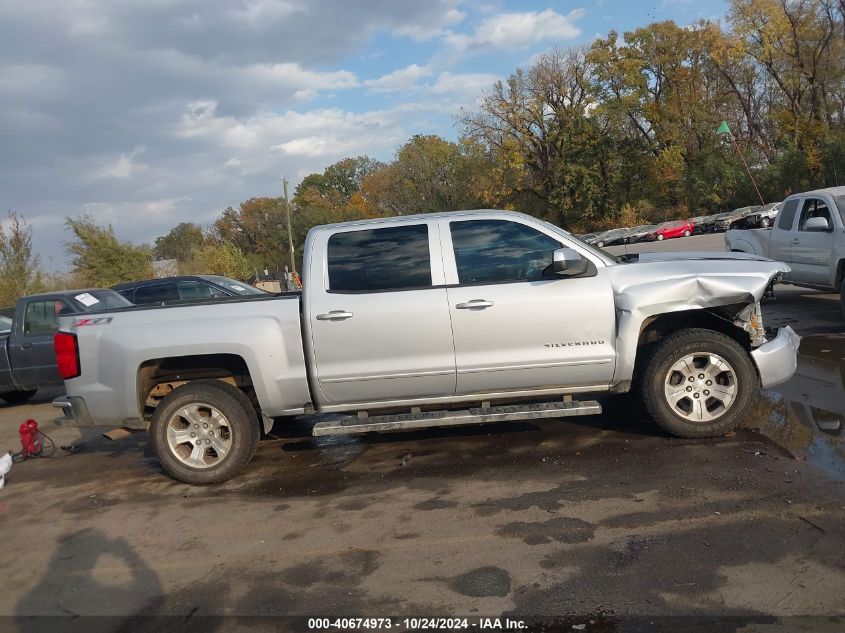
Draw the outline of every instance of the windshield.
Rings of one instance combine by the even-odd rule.
[[[81,291],[77,294],[71,295],[70,299],[77,311],[84,312],[90,312],[111,309],[117,309],[125,307],[131,307],[133,304],[120,294],[113,290],[107,289],[96,289],[92,290]]]
[[[621,258],[593,245],[588,244],[581,239],[553,224],[542,220],[537,220],[545,226],[557,234],[564,236],[569,239],[576,241],[582,247],[594,254],[611,263],[624,263]]]

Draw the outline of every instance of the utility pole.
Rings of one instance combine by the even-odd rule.
[[[287,231],[289,244],[290,258],[290,263],[291,269],[294,275],[296,274],[293,238],[291,229],[290,208],[288,198],[288,182],[283,173],[281,176],[283,187],[285,208]]]

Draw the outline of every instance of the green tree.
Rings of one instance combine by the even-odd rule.
[[[252,274],[252,268],[249,263],[246,256],[240,248],[231,242],[210,240],[194,251],[192,258],[184,266],[186,274],[210,274],[223,275],[234,279],[245,280]]]
[[[40,258],[32,252],[32,228],[22,217],[13,212],[9,212],[7,225],[0,224],[0,305],[11,305],[22,296],[44,290],[43,278],[40,269]]]
[[[213,225],[213,230],[219,241],[233,243],[245,254],[255,266],[276,268],[283,264],[285,248],[287,244],[287,234],[284,210],[284,200],[280,198],[259,197],[250,199],[241,203],[237,210],[231,207],[227,208]]]
[[[365,156],[361,156],[354,158],[345,158],[329,166],[321,173],[315,173],[307,175],[294,190],[293,203],[300,208],[305,207],[329,209],[336,209],[341,208],[349,204],[353,195],[361,189],[363,182],[366,177],[385,166],[378,161]]]
[[[174,227],[165,235],[156,238],[153,249],[153,253],[156,259],[175,259],[181,262],[191,259],[195,251],[202,247],[204,240],[204,236],[202,228],[196,224],[183,222]]]
[[[117,283],[145,279],[153,277],[152,260],[152,250],[146,245],[138,246],[118,239],[111,226],[99,226],[91,216],[84,215],[77,218],[66,218],[66,225],[73,235],[73,239],[66,243],[66,250],[71,259],[74,275],[80,284],[96,287],[109,287]]]

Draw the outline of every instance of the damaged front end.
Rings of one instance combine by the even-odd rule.
[[[619,352],[614,383],[623,385],[632,378],[634,368],[631,359],[636,358],[638,345],[648,341],[648,332],[662,323],[677,327],[708,327],[707,323],[717,319],[716,329],[727,331],[737,328],[747,335],[747,344],[763,388],[771,387],[790,379],[797,367],[797,354],[800,338],[789,326],[768,333],[764,326],[760,301],[771,292],[771,287],[790,268],[782,262],[731,253],[688,254],[686,259],[678,252],[668,257],[663,254],[640,258],[638,262],[611,267],[611,276],[616,296],[618,328],[617,348]]]
[[[748,333],[752,349],[751,356],[755,363],[760,377],[761,387],[766,388],[775,386],[789,380],[797,369],[797,354],[800,343],[800,338],[789,325],[768,334],[763,325],[763,317],[760,302],[756,302],[740,311],[732,323]]]

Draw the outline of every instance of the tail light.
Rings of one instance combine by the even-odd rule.
[[[63,380],[71,379],[79,376],[81,372],[77,338],[76,334],[64,332],[58,332],[54,334],[54,345],[57,363],[59,372]]]

